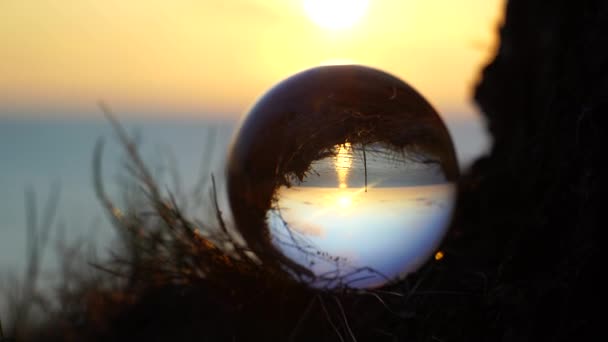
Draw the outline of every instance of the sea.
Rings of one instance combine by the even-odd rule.
[[[123,198],[125,179],[128,174],[125,164],[125,152],[111,124],[105,119],[4,119],[0,118],[0,280],[8,274],[22,274],[26,263],[26,233],[28,224],[39,229],[46,227],[49,218],[45,212],[56,206],[55,214],[50,231],[48,247],[45,251],[45,265],[51,265],[55,256],[53,250],[59,241],[92,241],[101,251],[108,250],[115,233],[97,198],[93,181],[93,157],[96,144],[102,139],[104,147],[101,171],[107,193],[119,203]],[[211,173],[217,179],[220,205],[227,206],[225,195],[224,165],[228,157],[230,144],[236,133],[240,121],[200,119],[181,120],[161,119],[119,119],[120,123],[136,144],[144,161],[158,178],[162,187],[173,192],[187,193],[203,184],[209,189]],[[446,120],[456,148],[461,169],[467,169],[474,160],[488,151],[491,143],[484,122],[479,118]],[[192,208],[189,213],[196,216],[198,209]]]

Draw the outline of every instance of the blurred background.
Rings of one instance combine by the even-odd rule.
[[[471,100],[472,91],[482,68],[494,53],[504,0],[336,0],[332,1],[298,0],[215,0],[132,1],[1,0],[0,8],[0,273],[22,268],[24,264],[26,215],[25,191],[33,191],[40,210],[53,189],[60,189],[60,195],[50,199],[57,202],[57,232],[70,236],[83,236],[101,243],[110,239],[112,232],[95,196],[92,179],[93,150],[98,137],[105,137],[108,142],[103,167],[108,192],[117,198],[121,195],[122,154],[111,128],[96,103],[101,99],[113,109],[117,117],[138,140],[144,157],[157,172],[165,175],[167,186],[187,192],[209,179],[204,177],[212,172],[221,179],[226,151],[239,118],[273,85],[296,72],[319,65],[353,63],[376,67],[399,77],[421,92],[437,109],[450,129],[462,168],[468,167],[474,158],[484,153],[490,144],[483,121]]]

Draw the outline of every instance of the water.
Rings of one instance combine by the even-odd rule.
[[[281,187],[277,192],[275,202],[267,217],[268,225],[273,237],[273,243],[285,255],[311,270],[317,277],[312,286],[330,288],[344,284],[358,288],[376,287],[414,271],[434,253],[450,222],[455,201],[455,185],[448,181],[440,165],[420,163],[373,145],[366,147],[365,168],[361,148],[347,144],[338,146],[336,156],[313,162],[311,166],[313,171],[303,182],[291,187]]]
[[[89,240],[94,240],[104,250],[114,233],[96,197],[92,179],[92,162],[94,146],[99,138],[105,138],[103,173],[108,194],[120,203],[122,191],[117,180],[125,174],[123,166],[124,154],[109,123],[103,120],[94,121],[76,120],[66,121],[54,120],[44,121],[0,121],[0,231],[0,271],[22,269],[24,265],[26,216],[24,200],[26,188],[36,193],[38,212],[42,211],[51,188],[58,185],[61,191],[58,207],[57,226],[62,226],[68,239],[84,236]],[[157,121],[125,121],[123,126],[139,141],[142,156],[161,180],[161,185],[171,189],[180,188],[186,192],[192,189],[202,176],[214,172],[221,184],[223,159],[235,122],[188,121]],[[177,187],[167,168],[172,167],[179,171],[181,184]],[[60,230],[54,229],[51,240],[58,236]]]
[[[454,205],[454,186],[448,183],[433,185],[371,188],[366,192],[361,189],[346,189],[306,187],[283,188],[279,192],[279,210],[273,210],[269,216],[269,223],[277,245],[284,254],[306,266],[319,277],[314,285],[320,287],[334,287],[340,283],[359,288],[376,287],[414,271],[434,253],[449,223]]]
[[[121,164],[123,153],[108,122],[104,120],[16,120],[0,119],[0,277],[8,270],[22,271],[25,264],[25,218],[24,191],[29,187],[36,192],[38,211],[42,211],[53,184],[58,183],[61,190],[56,220],[57,226],[63,226],[69,239],[81,236],[94,240],[104,251],[114,233],[95,195],[92,179],[92,159],[94,146],[99,137],[104,137],[106,142],[103,171],[107,189],[111,196],[120,201],[121,189],[116,182],[119,175],[124,174]],[[140,137],[142,152],[145,160],[158,169],[158,165],[172,163],[181,174],[182,188],[186,191],[198,182],[200,175],[214,172],[222,183],[224,159],[236,122],[199,120],[184,121],[172,120],[132,120],[123,122],[128,131]],[[488,142],[480,122],[475,120],[446,121],[454,140],[461,165],[464,169],[473,159],[487,148]],[[164,177],[163,184],[173,188],[171,177]],[[50,238],[56,239],[59,232],[55,229]],[[209,141],[214,143],[212,150],[208,151]],[[51,258],[52,244],[46,254]],[[170,150],[175,158],[169,158]]]

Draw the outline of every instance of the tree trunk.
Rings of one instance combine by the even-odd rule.
[[[597,302],[603,287],[599,281],[606,267],[600,261],[600,228],[605,220],[602,216],[606,178],[607,141],[606,118],[608,114],[608,1],[526,0],[510,0],[507,5],[505,22],[500,31],[500,46],[494,59],[485,69],[475,93],[475,99],[486,117],[494,142],[491,155],[478,161],[463,179],[457,216],[454,227],[454,244],[460,248],[468,248],[471,264],[484,271],[494,283],[494,294],[488,297],[497,314],[490,314],[491,308],[484,314],[487,333],[496,341],[520,341],[589,340],[599,328],[599,318],[592,313],[602,311]]]

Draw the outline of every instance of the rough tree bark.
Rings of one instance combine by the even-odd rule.
[[[505,21],[500,31],[500,46],[494,59],[485,69],[475,93],[475,99],[486,117],[494,142],[491,155],[478,161],[464,179],[456,225],[461,236],[458,243],[472,250],[472,262],[494,277],[497,292],[491,304],[499,314],[487,316],[483,329],[496,340],[511,341],[526,341],[585,340],[598,332],[600,318],[593,314],[602,311],[598,303],[603,287],[600,281],[605,268],[600,260],[600,246],[604,243],[599,231],[606,225],[603,210],[607,155],[606,116],[608,112],[608,1],[528,0],[509,0],[507,4]]]

